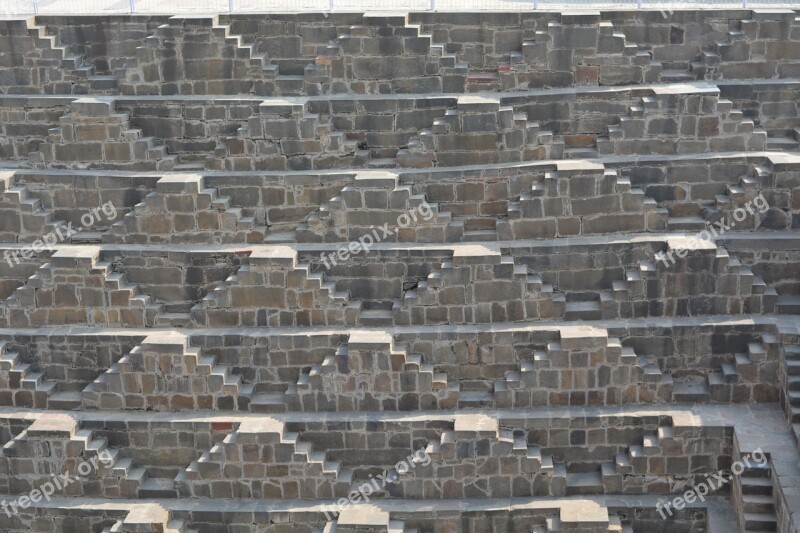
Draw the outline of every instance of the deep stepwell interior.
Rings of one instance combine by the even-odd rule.
[[[800,13],[789,10],[618,10],[592,12],[366,13],[156,16],[39,16],[0,19],[0,528],[3,532],[108,533],[287,533],[798,532],[800,518]]]

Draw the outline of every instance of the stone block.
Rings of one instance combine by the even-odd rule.
[[[91,117],[106,117],[114,113],[114,100],[109,98],[87,97],[75,99],[70,105],[70,109],[73,114]]]

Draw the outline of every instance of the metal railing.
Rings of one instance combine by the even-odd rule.
[[[277,12],[285,13],[300,12],[358,12],[374,10],[387,11],[508,11],[635,8],[674,11],[683,9],[736,8],[788,8],[800,10],[800,0],[689,0],[685,1],[637,0],[594,1],[590,0],[377,0],[279,0],[174,0],[168,3],[163,0],[0,0],[0,15],[6,16],[40,14],[64,15],[75,14],[121,14],[125,13],[148,14]]]

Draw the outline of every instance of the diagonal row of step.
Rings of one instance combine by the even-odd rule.
[[[360,194],[365,182],[370,181],[371,187],[388,190],[391,206],[410,211],[426,204],[434,215],[431,224],[443,226],[449,242],[491,241],[510,237],[509,221],[531,218],[569,216],[569,199],[558,193],[557,185],[564,170],[545,171],[542,181],[537,181],[515,201],[508,202],[508,219],[463,216],[442,211],[438,202],[429,202],[425,194],[414,194],[411,186],[400,185],[397,174],[376,171],[343,188],[341,193],[320,206],[306,221],[284,233],[271,233],[251,216],[245,216],[243,207],[232,207],[230,197],[219,195],[217,188],[203,188],[196,193],[198,206],[205,205],[222,213],[220,230],[241,232],[241,242],[251,241],[253,235],[266,235],[265,242],[317,242],[321,233],[335,232],[338,239],[346,239],[348,215],[351,209],[362,208]],[[697,202],[670,202],[666,208],[661,208],[638,187],[631,187],[630,179],[619,175],[619,170],[605,169],[603,181],[611,184],[607,193],[617,193],[625,212],[657,212],[666,222],[666,228],[671,231],[705,230],[708,224],[724,218],[730,224],[733,209],[741,206],[774,181],[774,175],[767,167],[757,166],[753,176],[740,176],[738,185],[726,184],[726,195],[716,195],[712,203],[703,206]],[[30,196],[30,192],[24,184],[15,184],[13,172],[0,175],[0,209],[6,207],[19,212],[21,233],[38,237],[66,224],[61,220],[57,220],[53,210],[44,208],[41,200]],[[90,231],[72,236],[71,242],[83,242],[90,237],[112,243],[136,231],[136,218],[164,211],[161,186],[157,185],[158,190],[150,193],[121,220],[113,223],[109,234],[97,236]],[[17,240],[17,232],[10,232],[0,238],[12,242]],[[156,242],[162,242],[169,236],[155,235]],[[551,199],[563,198],[562,204],[553,204]]]
[[[43,51],[52,50],[62,62],[62,66],[68,73],[66,80],[72,82],[72,94],[85,94],[90,91],[96,94],[114,94],[118,87],[118,80],[116,75],[101,75],[96,73],[96,67],[86,62],[85,56],[73,53],[69,46],[60,46],[57,36],[48,34],[46,26],[37,24],[34,16],[26,21],[29,34],[34,38],[34,42],[37,48]]]

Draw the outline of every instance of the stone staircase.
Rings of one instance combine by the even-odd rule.
[[[774,184],[774,176],[770,170],[763,166],[757,166],[754,170],[754,175],[741,175],[737,185],[727,184],[725,194],[715,196],[713,203],[702,208],[698,216],[686,216],[681,218],[679,227],[688,230],[700,230],[705,229],[707,223],[720,222],[726,226],[735,227],[739,229],[756,229],[760,223],[759,215],[755,209],[751,208],[744,220],[737,220],[734,216],[734,211],[738,208],[744,208],[756,198],[760,192],[774,185],[767,185],[770,183]]]
[[[235,34],[231,24],[222,24],[217,15],[211,18],[211,29],[214,36],[224,39],[225,44],[234,47],[236,57],[242,57],[249,60],[251,66],[249,77],[256,81],[254,88],[256,94],[275,96],[306,96],[306,81],[313,83],[330,76],[330,70],[325,67],[330,64],[330,58],[338,55],[339,47],[336,43],[316,47],[313,56],[293,59],[285,58],[276,58],[273,62],[267,53],[258,51],[260,44],[256,35]],[[298,64],[303,66],[302,73],[296,72]],[[294,68],[286,68],[291,63]]]
[[[743,462],[744,469],[739,476],[734,476],[732,500],[739,525],[744,532],[767,531],[774,531],[778,530],[775,498],[773,492],[772,467],[769,463],[763,464],[753,462],[748,466]]]
[[[167,485],[166,481],[155,478],[148,478],[147,473],[147,467],[137,466],[132,458],[125,458],[116,456],[111,472],[111,476],[118,479],[119,487],[118,491],[121,497],[134,498],[140,497],[140,489],[143,489],[142,496],[149,494],[147,487],[153,488],[157,485],[162,487]],[[164,497],[174,497],[170,494]]]
[[[738,29],[732,29],[727,32],[726,36],[715,41],[713,46],[714,52],[718,55],[721,60],[728,60],[737,47],[748,46],[746,33],[741,30],[741,21],[739,22],[740,28]]]
[[[217,188],[206,188],[203,175],[194,174],[171,174],[158,180],[155,191],[150,193],[120,220],[112,225],[110,231],[103,236],[104,242],[137,243],[244,243],[259,243],[264,241],[267,233],[267,227],[259,224],[255,217],[245,215],[243,207],[232,207],[230,197],[220,195]]]
[[[560,20],[548,22],[546,29],[536,30],[531,39],[523,38],[520,56],[525,66],[527,73],[519,73],[517,82],[530,88],[555,87],[575,85],[613,85],[634,84],[655,81],[659,71],[651,61],[651,53],[641,46],[628,42],[624,34],[616,30],[612,22],[600,20],[600,12],[585,11],[578,13],[561,13]],[[530,78],[527,84],[521,83],[526,77]]]
[[[468,323],[487,320],[498,322],[532,319],[561,318],[565,313],[565,296],[555,291],[552,285],[543,283],[539,275],[529,273],[525,265],[516,265],[513,257],[481,245],[456,248],[452,260],[443,262],[413,289],[404,292],[402,300],[393,306],[395,324]]]
[[[759,383],[759,367],[769,359],[775,359],[779,340],[772,334],[763,334],[761,342],[753,342],[748,344],[748,353],[736,353],[730,362],[721,363],[719,372],[712,372],[707,375],[707,380],[709,396],[712,401],[723,402],[740,401],[732,391],[738,383]]]
[[[675,194],[676,198],[663,203],[670,214],[666,229],[678,231],[699,231],[706,230],[709,224],[715,224],[719,222],[724,227],[737,230],[751,230],[759,227],[763,217],[754,201],[761,193],[775,187],[775,175],[766,165],[756,165],[751,170],[729,183],[720,183],[724,188],[723,194],[693,197],[691,200],[679,198],[686,191],[680,191],[676,185]],[[734,217],[734,211],[739,208],[745,208],[745,217]],[[781,229],[774,226],[772,229]],[[714,227],[719,228],[719,224]]]
[[[0,340],[0,380],[2,387],[10,391],[12,396],[11,405],[19,407],[26,407],[47,408],[63,410],[75,409],[81,406],[80,394],[69,390],[62,390],[63,382],[53,379],[47,379],[46,374],[41,367],[41,363],[25,363],[19,353],[10,350],[7,342]]]
[[[57,229],[66,224],[63,220],[57,220],[52,210],[45,209],[40,199],[30,196],[30,190],[24,185],[19,185],[15,183],[13,172],[0,173],[0,216],[4,222],[3,227],[0,231],[0,239],[4,242],[32,242],[47,234],[57,235]]]
[[[123,520],[120,520],[111,526],[107,527],[101,531],[105,533],[199,533],[197,529],[189,529],[184,521],[171,519],[170,512],[163,507],[157,504],[136,504],[128,513]]]
[[[645,147],[657,153],[691,153],[711,151],[762,150],[766,148],[767,132],[756,128],[753,120],[744,120],[742,111],[733,108],[733,102],[719,97],[719,91],[716,87],[701,83],[652,88],[653,94],[641,97],[637,104],[629,106],[627,115],[620,117],[618,124],[607,126],[605,135],[597,136],[598,152],[602,155],[619,155],[630,154]],[[675,139],[663,140],[663,135],[672,135]]]
[[[564,142],[554,141],[552,132],[540,130],[538,122],[529,122],[526,113],[515,112],[513,107],[501,105],[499,97],[463,95],[457,98],[456,109],[448,109],[444,117],[434,120],[431,128],[421,130],[417,136],[410,139],[407,148],[401,148],[397,153],[397,166],[416,168],[525,161],[535,159],[560,159],[564,151]]]
[[[123,87],[124,92],[154,93],[159,94],[162,88],[157,82],[172,83],[182,93],[190,87],[179,87],[182,75],[201,71],[203,67],[198,61],[204,59],[182,45],[191,42],[204,42],[218,47],[207,49],[208,69],[201,78],[209,80],[201,92],[212,94],[251,94],[270,95],[303,93],[302,77],[298,88],[296,80],[280,76],[277,65],[272,64],[266,54],[257,52],[257,44],[254,39],[233,32],[231,25],[221,23],[219,15],[177,15],[169,18],[166,24],[159,25],[137,50],[137,63],[127,70]],[[167,64],[177,56],[165,50],[178,49],[180,64]]]
[[[673,376],[674,382],[673,400],[677,402],[692,402],[703,403],[710,402],[722,403],[747,401],[746,398],[737,398],[735,391],[738,384],[748,382],[758,382],[758,369],[769,359],[775,359],[779,340],[773,335],[763,333],[761,342],[754,342],[748,343],[748,353],[737,353],[727,362],[720,363],[719,371],[709,372],[700,378],[694,375],[683,377]]]
[[[718,78],[718,70],[721,60],[720,56],[714,51],[704,51],[692,61],[674,60],[654,60],[650,62],[650,67],[654,74],[658,73],[657,81],[663,84],[689,82],[699,80],[710,80]],[[652,46],[641,46],[640,48],[646,51],[652,56]]]
[[[60,59],[63,72],[61,80],[48,88],[55,94],[115,94],[118,89],[117,76],[98,74],[95,66],[87,62],[84,56],[73,52],[69,46],[60,46],[57,36],[48,34],[45,25],[37,24],[35,16],[26,20],[29,35],[33,37],[36,48],[45,51],[53,51],[53,59]]]
[[[564,70],[564,64],[571,64],[571,76],[569,85],[620,85],[650,83],[675,83],[716,78],[721,56],[712,51],[703,52],[695,61],[654,60],[653,46],[629,42],[623,32],[617,31],[612,21],[601,21],[599,12],[586,12],[573,14],[562,13],[560,21],[549,22],[546,30],[539,30],[534,33],[534,38],[523,40],[521,57],[524,62],[556,71]],[[561,86],[566,80],[551,76],[544,79],[552,86]],[[511,63],[518,63],[512,53]]]
[[[212,16],[211,21],[212,25],[211,29],[214,36],[223,38],[226,45],[235,47],[235,52],[237,56],[242,56],[250,61],[252,68],[250,75],[256,79],[262,78],[269,79],[276,79],[278,75],[278,69],[276,65],[271,64],[265,54],[259,54],[256,50],[257,46],[254,39],[250,39],[241,34],[234,34],[230,24],[221,24],[218,16]]]
[[[83,401],[86,407],[104,409],[123,409],[144,408],[150,410],[200,410],[204,409],[227,410],[247,410],[254,386],[243,383],[241,375],[232,373],[232,368],[226,364],[221,364],[212,356],[204,356],[201,348],[190,346],[188,336],[178,333],[170,332],[150,335],[84,389],[82,393]],[[141,392],[148,392],[144,396],[140,396]]]
[[[321,530],[317,530],[312,533],[418,533],[417,528],[408,528],[403,520],[396,520],[392,519],[389,512],[367,504],[356,506],[346,506],[341,509],[336,518],[327,522]]]
[[[280,51],[271,61],[274,74],[274,83],[269,86],[270,94],[289,96],[294,95],[305,96],[311,94],[349,93],[351,89],[345,80],[339,79],[345,69],[343,63],[345,59],[340,52],[343,42],[340,37],[332,38],[324,42],[303,43],[300,50],[293,50],[287,53],[279,46]]]
[[[603,165],[584,161],[556,163],[556,170],[543,172],[541,178],[535,177],[530,188],[522,193],[517,201],[508,202],[508,218],[514,238],[549,238],[579,234],[606,233],[616,231],[654,231],[663,230],[667,216],[666,210],[661,208],[639,188],[631,187],[630,179],[620,176],[619,170],[605,169]]]
[[[286,498],[293,492],[295,497],[329,499],[346,495],[350,488],[353,472],[338,461],[328,460],[325,452],[315,451],[313,444],[300,440],[298,433],[288,431],[284,423],[269,417],[243,420],[238,427],[178,475],[175,481],[183,497],[217,497],[215,493],[227,484],[237,497],[252,498]],[[263,452],[274,454],[269,465],[262,463]],[[316,481],[298,485],[297,480],[302,478]],[[260,452],[254,456],[251,451]]]
[[[282,404],[297,409],[323,410],[326,405],[336,411],[351,410],[390,410],[443,409],[455,406],[459,393],[459,384],[449,382],[446,374],[435,370],[434,365],[423,362],[422,353],[409,354],[406,348],[397,348],[391,336],[383,333],[353,332],[346,345],[339,347],[334,355],[326,357],[320,365],[315,365],[300,374],[296,384],[290,385],[284,395],[264,395],[253,399],[259,402],[261,412],[268,412]],[[414,382],[419,395],[402,393]]]
[[[593,339],[572,339],[563,339],[565,346],[558,340],[549,341],[544,348],[534,350],[529,358],[516,361],[514,369],[505,371],[503,377],[494,380],[493,384],[482,381],[461,380],[458,401],[458,408],[481,408],[492,407],[500,409],[547,405],[551,403],[550,393],[557,393],[556,384],[547,379],[560,370],[565,377],[570,374],[570,357],[574,350],[595,352],[598,348]],[[592,356],[595,360],[593,366],[613,365],[613,367],[627,366],[634,370],[630,376],[631,382],[637,383],[640,389],[659,387],[662,383],[662,377],[658,370],[658,382],[653,379],[651,366],[646,368],[645,358],[637,356],[633,348],[623,347],[619,339],[614,337],[606,337],[603,343],[604,357]],[[586,385],[588,395],[593,389],[602,388],[599,382],[590,381]],[[657,391],[656,397],[665,397],[664,391]],[[668,375],[663,380],[663,385],[667,385]]]
[[[662,374],[656,357],[638,356],[632,347],[623,347],[618,338],[609,337],[565,338],[562,343],[557,340],[547,342],[543,349],[534,349],[529,356],[500,365],[479,378],[467,372],[457,378],[447,375],[449,371],[459,373],[457,369],[444,370],[448,363],[426,363],[423,354],[395,348],[387,334],[354,332],[349,342],[337,348],[335,354],[324,355],[322,363],[303,368],[290,387],[280,391],[259,390],[259,385],[250,403],[251,411],[264,413],[344,411],[404,411],[420,409],[479,408],[508,409],[559,405],[558,383],[553,381],[553,376],[587,383],[578,387],[581,395],[600,397],[611,403],[621,403],[633,383],[638,390],[638,401],[644,403],[671,402],[674,383],[670,374]],[[574,370],[569,361],[591,352],[590,378]],[[615,375],[625,376],[625,380],[603,376],[612,369]],[[406,395],[406,390],[413,386],[421,393]]]
[[[546,483],[536,489],[540,495],[564,496],[567,476],[565,465],[554,461],[551,455],[544,454],[538,446],[528,446],[527,432],[503,428],[498,425],[498,421],[479,414],[460,414],[455,417],[452,430],[448,429],[443,430],[438,439],[429,441],[425,451],[431,463],[439,469],[451,467],[456,464],[471,464],[483,454],[490,454],[495,457],[504,458],[510,463],[515,461],[524,472],[545,475]],[[486,451],[478,451],[473,446],[476,441],[485,441],[487,446]],[[516,490],[512,489],[509,495],[521,495],[525,492],[532,492],[533,487],[524,487],[520,484],[520,494],[516,494]],[[468,485],[470,477],[465,475],[464,485]],[[401,476],[401,483],[405,480]]]
[[[119,473],[126,477],[123,478],[128,490],[132,490],[131,497],[143,499],[170,499],[178,497],[178,492],[175,486],[175,479],[171,476],[160,477],[163,475],[155,476],[156,472],[150,472],[156,468],[140,466],[136,466],[131,463],[123,462],[124,466],[119,469]],[[164,470],[160,468],[157,470]]]
[[[406,348],[397,347],[390,334],[366,332],[352,332],[347,343],[337,348],[335,354],[326,356],[322,363],[301,372],[295,384],[291,384],[284,393],[257,394],[251,401],[251,410],[259,412],[285,412],[289,410],[307,411],[390,410],[444,409],[454,407],[459,397],[459,384],[449,382],[446,374],[435,370],[434,365],[424,362],[422,354],[409,352]],[[412,381],[418,394],[404,394]]]
[[[533,173],[530,187],[507,203],[507,217],[462,214],[461,203],[447,206],[455,212],[441,212],[441,205],[428,199],[425,194],[415,195],[409,186],[397,186],[398,175],[390,171],[360,171],[352,184],[323,204],[299,226],[295,235],[272,235],[269,242],[337,242],[355,240],[387,222],[394,230],[399,219],[409,224],[388,236],[382,236],[381,242],[471,242],[504,240],[516,238],[549,238],[582,234],[649,231],[701,231],[719,220],[737,230],[755,229],[764,216],[751,205],[760,192],[774,185],[774,176],[768,168],[758,165],[751,174],[743,174],[736,184],[719,184],[726,193],[682,199],[684,183],[675,185],[677,199],[664,199],[659,203],[645,192],[647,185],[632,188],[630,179],[621,175],[620,169],[607,169],[600,163],[562,160],[555,163],[556,170]],[[748,206],[747,218],[737,221],[732,218],[735,209]],[[431,211],[434,224],[429,226],[428,219],[412,212],[422,210],[423,204]]]
[[[400,93],[415,93],[443,90],[445,72],[453,73],[456,57],[446,52],[446,45],[434,45],[432,33],[423,33],[421,24],[409,24],[409,14],[373,11],[364,13],[361,24],[352,25],[337,36],[335,41],[326,46],[316,45],[316,62],[305,69],[307,82],[323,82],[323,92],[346,92],[363,94]]]
[[[136,284],[129,282],[127,274],[113,271],[113,263],[104,261],[96,261],[92,269],[92,274],[100,274],[103,278],[103,285],[109,294],[109,301],[113,305],[117,302],[126,300],[129,307],[144,311],[144,326],[154,326],[157,316],[163,311],[164,305],[153,300],[149,295],[142,293],[140,287]]]
[[[629,445],[626,450],[616,454],[613,461],[602,463],[599,470],[582,473],[568,474],[567,487],[567,495],[590,494],[610,494],[623,492],[633,476],[646,476],[649,470],[648,461],[650,457],[674,455],[674,450],[683,448],[682,440],[676,441],[674,428],[671,420],[664,423],[660,423],[655,433],[648,433],[643,436],[642,444]]]
[[[721,57],[716,51],[705,51],[692,61],[655,59],[652,45],[629,42],[623,32],[617,31],[612,21],[601,21],[599,12],[562,13],[559,21],[549,21],[546,29],[536,30],[532,39],[523,39],[521,51],[502,58],[498,74],[492,71],[485,74],[486,80],[476,80],[490,83],[502,77],[502,67],[510,68],[517,74],[504,83],[489,85],[490,90],[511,90],[518,87],[524,87],[526,77],[532,80],[526,85],[531,88],[579,85],[618,85],[652,83],[677,83],[717,78]],[[535,66],[542,71],[531,77],[526,71]],[[730,38],[738,38],[737,32],[729,32]]]
[[[103,496],[113,493],[116,497],[131,498],[163,498],[176,497],[177,493],[169,487],[171,479],[148,478],[147,472],[149,467],[136,467],[132,459],[121,457],[119,448],[109,447],[107,437],[97,436],[92,429],[83,429],[77,418],[68,415],[54,414],[39,419],[3,446],[1,458],[8,470],[21,478],[26,477],[35,482],[38,476],[44,481],[76,461],[85,462],[93,467],[83,485],[88,495]],[[25,463],[36,457],[40,466],[33,471]],[[50,450],[43,455],[42,450]]]
[[[785,368],[783,374],[783,388],[785,392],[785,396],[782,400],[784,411],[791,427],[796,440],[800,445],[800,345],[793,344],[784,347],[784,362]]]
[[[120,449],[109,447],[107,438],[95,435],[92,429],[82,429],[79,419],[70,415],[54,413],[35,420],[24,430],[3,446],[0,461],[9,474],[33,483],[45,481],[58,474],[69,473],[77,477],[87,485],[86,492],[98,496],[103,495],[103,488],[95,481],[102,480],[115,485],[113,478],[118,475],[119,464],[124,461],[120,456]],[[76,471],[75,467],[79,462],[88,464],[90,468],[88,472]],[[123,490],[126,482],[119,480],[119,488]],[[37,459],[35,466],[30,467],[30,459]]]
[[[54,380],[48,380],[43,372],[37,370],[35,365],[31,363],[24,363],[18,352],[11,352],[6,341],[0,341],[0,378],[4,383],[5,388],[18,389],[14,394],[14,404],[18,406],[36,407],[43,408],[47,406],[48,399],[58,392],[58,382]]]
[[[75,433],[66,444],[66,445],[71,454],[77,454],[84,459],[88,460],[93,457],[100,456],[104,451],[107,459],[103,462],[115,465],[121,459],[119,448],[109,447],[108,438],[95,435],[93,430],[89,429],[82,429],[78,422]]]
[[[354,241],[367,234],[372,242],[451,242],[460,240],[464,232],[462,223],[453,221],[452,213],[441,211],[437,203],[429,203],[425,194],[414,194],[411,186],[399,186],[399,176],[391,171],[371,170],[357,172],[351,185],[344,187],[341,193],[320,206],[319,210],[308,217],[295,231],[296,242],[331,242]],[[386,224],[393,234],[387,236],[377,230]]]
[[[5,307],[11,312],[8,318],[10,324],[19,323],[35,324],[43,318],[49,318],[50,323],[79,323],[127,325],[137,327],[152,326],[158,313],[163,309],[163,304],[155,303],[150,296],[142,293],[137,285],[129,283],[125,274],[114,271],[112,263],[100,260],[100,248],[95,246],[84,246],[79,248],[58,250],[34,274],[5,301]],[[68,285],[71,293],[63,292],[63,276],[75,276]]]
[[[787,136],[780,136],[776,135],[768,138],[766,142],[766,149],[771,150],[778,150],[790,152],[797,152],[800,148],[800,128],[793,128]]]
[[[763,58],[772,68],[754,69],[752,59],[763,56],[764,39],[789,39],[790,25],[780,26],[775,34],[758,27],[781,19],[729,18],[727,32],[714,27],[717,42],[694,43],[690,50],[680,34],[674,52],[653,36],[640,36],[647,44],[632,43],[611,22],[601,20],[600,12],[582,11],[530,22],[510,40],[484,47],[480,61],[459,42],[433,43],[434,36],[440,39],[438,24],[432,20],[427,34],[420,24],[409,24],[409,14],[366,12],[358,25],[350,17],[345,24],[319,25],[317,21],[299,21],[286,28],[263,32],[250,26],[248,21],[222,15],[178,15],[154,29],[137,50],[135,58],[111,66],[109,75],[99,75],[73,45],[60,46],[34,18],[20,20],[33,47],[47,52],[27,58],[41,70],[42,80],[30,80],[25,85],[10,87],[12,93],[30,91],[38,81],[52,94],[121,93],[134,95],[161,94],[252,94],[275,96],[301,96],[315,94],[444,93],[480,92],[580,85],[616,86],[649,83],[680,83],[722,77],[720,65],[725,63],[727,79],[738,65],[749,76],[773,77],[778,60],[794,68],[796,57],[789,51]],[[302,35],[295,46],[277,44],[271,49],[269,42]],[[493,32],[503,31],[490,21],[487,31],[491,43]],[[706,48],[695,57],[687,56],[697,48]],[[381,56],[394,58],[383,66],[379,60]],[[790,69],[781,76],[789,78],[795,70]],[[60,60],[58,72],[52,61]],[[204,59],[215,66],[201,65]],[[392,40],[401,37],[400,46]]]
[[[191,315],[196,324],[213,327],[221,320],[226,323],[231,312],[240,313],[240,318],[253,325],[273,326],[305,323],[309,325],[355,325],[362,308],[361,301],[351,301],[348,291],[338,291],[334,282],[328,281],[323,271],[313,272],[311,263],[298,262],[297,250],[280,246],[270,250],[257,250],[242,258],[241,265],[235,274],[230,276],[192,308]]]
[[[322,121],[320,115],[307,110],[307,102],[285,100],[275,98],[260,103],[258,114],[251,116],[246,125],[239,128],[235,136],[226,138],[217,147],[214,154],[207,158],[206,167],[215,170],[307,170],[311,168],[363,168],[371,156],[369,150],[359,148],[358,142],[348,139],[344,132],[334,130],[331,123]]]
[[[603,318],[648,316],[647,301],[655,299],[673,299],[671,283],[667,279],[674,275],[669,269],[679,268],[676,261],[670,262],[670,258],[675,258],[672,251],[656,253],[655,260],[639,260],[635,268],[626,270],[625,279],[614,281],[610,290],[599,291]],[[718,312],[728,312],[732,306],[741,308],[746,305],[751,306],[751,310],[766,313],[775,312],[779,298],[774,288],[766,286],[762,279],[754,276],[751,268],[743,264],[735,257],[730,256],[724,248],[717,246],[713,248],[714,257],[703,258],[709,263],[709,267],[723,275],[731,276],[729,283],[722,288],[727,299],[714,305],[725,307]],[[709,304],[691,306],[687,301],[685,313],[710,313]],[[693,269],[683,271],[692,276],[702,275]],[[711,252],[698,247],[698,257]],[[685,250],[684,258],[689,255],[689,251]]]
[[[179,162],[179,156],[169,154],[167,148],[151,136],[145,136],[141,129],[131,127],[129,114],[115,112],[115,102],[112,98],[96,97],[82,97],[70,102],[70,112],[59,119],[60,126],[49,130],[49,140],[39,146],[39,151],[29,154],[29,162],[36,168],[97,168],[143,170],[173,170]]]

